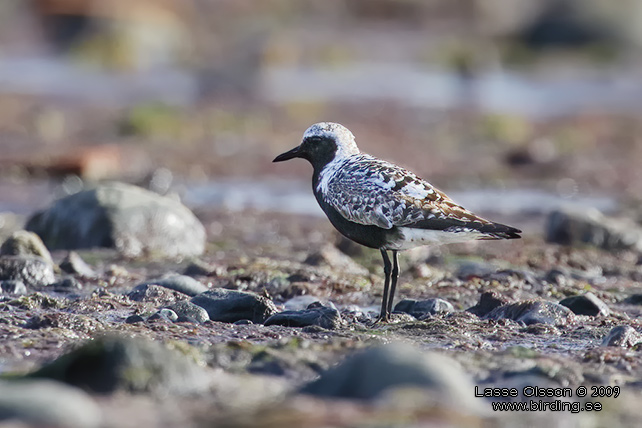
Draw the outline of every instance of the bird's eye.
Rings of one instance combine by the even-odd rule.
[[[317,136],[310,136],[312,137],[308,137],[308,141],[312,143],[318,143],[322,141],[321,137]]]

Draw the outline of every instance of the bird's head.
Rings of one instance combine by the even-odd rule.
[[[272,162],[280,162],[295,158],[303,158],[307,160],[316,168],[321,168],[336,158],[340,158],[359,153],[354,136],[346,127],[337,123],[325,122],[321,122],[310,126],[305,132],[301,144],[293,149],[276,157]]]

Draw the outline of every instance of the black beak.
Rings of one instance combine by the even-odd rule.
[[[300,146],[298,146],[293,149],[282,154],[281,154],[274,159],[273,162],[279,162],[289,160],[297,157],[301,157],[301,151]]]

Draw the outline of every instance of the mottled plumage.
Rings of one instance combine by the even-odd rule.
[[[305,132],[301,145],[277,157],[275,162],[301,157],[307,159],[313,166],[313,189],[318,202],[334,226],[343,234],[361,244],[381,250],[385,265],[386,279],[381,318],[387,321],[391,309],[398,270],[397,251],[423,245],[461,242],[477,239],[518,239],[521,230],[481,218],[452,201],[449,197],[415,174],[396,165],[360,152],[352,133],[342,125],[324,122],[313,125]],[[386,250],[392,250],[394,265],[391,269]],[[388,284],[392,278],[390,298],[388,300]]]

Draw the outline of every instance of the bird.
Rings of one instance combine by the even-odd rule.
[[[312,186],[316,200],[334,227],[345,237],[367,247],[379,250],[383,259],[385,277],[380,315],[375,322],[390,322],[393,302],[399,274],[398,252],[419,246],[464,242],[472,240],[496,240],[521,238],[519,229],[482,218],[456,203],[444,193],[414,173],[392,163],[361,152],[351,131],[341,124],[330,122],[321,122],[311,125],[304,133],[301,143],[296,147],[277,156],[272,162],[281,162],[296,158],[306,159],[313,167]]]

